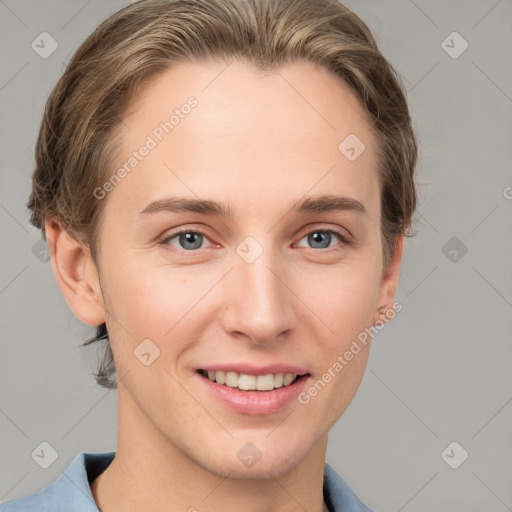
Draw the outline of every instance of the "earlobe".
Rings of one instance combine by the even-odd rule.
[[[50,258],[55,276],[60,289],[75,315],[83,322],[89,325],[99,325],[105,321],[104,305],[96,267],[93,261],[88,248],[83,246],[69,234],[61,220],[52,217],[45,220],[45,228]]]
[[[397,286],[404,245],[404,236],[399,234],[396,238],[393,256],[387,267],[383,273],[377,300],[378,307],[375,313],[373,323],[378,322],[386,322],[394,316],[393,307],[395,300]]]

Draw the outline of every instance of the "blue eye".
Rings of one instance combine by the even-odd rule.
[[[336,230],[326,229],[317,229],[310,232],[300,240],[307,239],[308,243],[311,244],[312,248],[319,249],[325,249],[330,248],[330,244],[333,238],[332,235],[336,235],[343,243],[348,243],[347,238],[341,233]]]
[[[168,246],[170,245],[178,250],[178,252],[197,252],[197,250],[202,248],[203,242],[205,238],[209,240],[207,236],[203,231],[187,229],[184,229],[170,234],[161,239],[159,243],[166,249],[171,250]],[[327,249],[331,248],[331,243],[333,239],[332,235],[336,235],[341,242],[337,248],[339,249],[346,245],[350,244],[350,240],[340,231],[332,229],[315,229],[302,237],[299,242],[306,238],[312,249]],[[178,239],[178,246],[170,242],[175,239]]]
[[[206,237],[205,233],[198,231],[182,230],[166,238],[162,243],[167,244],[172,240],[177,238],[180,245],[178,248],[187,251],[193,251],[201,248],[204,236]]]

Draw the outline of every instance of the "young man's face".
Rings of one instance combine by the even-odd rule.
[[[218,63],[179,65],[150,83],[133,104],[122,128],[122,143],[112,174],[126,163],[129,171],[101,200],[106,201],[100,240],[99,269],[107,324],[119,378],[120,432],[134,443],[141,443],[156,456],[177,450],[195,464],[224,476],[251,478],[282,474],[302,461],[325,437],[326,433],[350,403],[361,381],[369,351],[369,336],[366,345],[356,338],[378,319],[377,307],[393,304],[401,247],[396,252],[392,274],[381,276],[380,200],[374,137],[355,94],[326,71],[306,62],[295,63],[263,77],[246,65]],[[152,209],[149,204],[174,198],[220,203],[232,213],[225,216],[203,212]],[[350,209],[293,211],[291,206],[321,196],[344,197]],[[211,376],[223,382],[221,370],[245,374],[238,382],[234,373],[224,377],[233,386],[282,386],[272,391],[246,391],[210,381],[200,370],[211,370]],[[282,374],[305,375],[289,386],[283,386]],[[161,127],[174,114],[172,129]]]

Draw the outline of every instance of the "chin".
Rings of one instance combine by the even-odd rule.
[[[208,471],[225,478],[244,480],[267,480],[275,478],[280,478],[296,468],[307,455],[306,451],[298,449],[298,446],[304,448],[304,444],[295,446],[288,446],[285,452],[282,446],[267,446],[260,451],[251,442],[247,442],[241,449],[236,450],[234,457],[225,457],[230,450],[224,450],[220,453],[214,453],[208,460],[197,461],[199,465]]]

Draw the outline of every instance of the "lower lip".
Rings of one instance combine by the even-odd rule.
[[[303,389],[310,375],[303,376],[287,386],[268,391],[246,391],[213,382],[196,371],[196,376],[213,396],[230,407],[234,411],[250,415],[262,415],[275,413],[283,408],[297,397]]]

